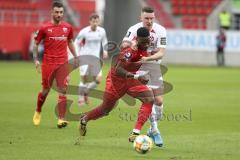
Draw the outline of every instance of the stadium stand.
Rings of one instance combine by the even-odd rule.
[[[89,19],[90,13],[91,15],[94,11],[95,13],[95,8],[96,4],[94,0],[69,0],[68,2],[71,7],[75,12],[76,14],[80,16],[80,26],[81,28],[84,27],[89,24]]]
[[[41,23],[45,21],[50,19],[49,11],[51,7],[52,0],[4,0],[0,0],[0,49],[2,53],[10,55],[14,53],[20,53],[22,59],[29,59],[28,47],[31,33],[37,29]],[[214,9],[222,0],[168,0],[170,1],[162,0],[144,0],[146,3],[154,8],[156,12],[156,18],[161,24],[167,28],[179,28],[179,24],[181,25],[180,28],[189,29],[206,29],[206,22],[208,17]],[[73,11],[75,17],[79,18],[77,30],[88,25],[89,19],[89,15],[96,10],[96,0],[67,0],[69,6]],[[180,21],[174,21],[174,17],[180,18]],[[166,3],[167,3],[169,7],[165,7]],[[70,17],[73,15],[67,15]]]
[[[147,4],[150,6],[152,6],[155,10],[156,17],[157,19],[161,24],[167,28],[175,28],[175,25],[172,20],[169,14],[165,11],[164,7],[161,3],[160,4],[158,0],[147,0]]]
[[[0,40],[0,49],[7,57],[11,57],[11,55],[15,56],[15,54],[20,54],[20,58],[25,59],[29,59],[28,48],[31,33],[35,31],[39,27],[40,23],[49,19],[49,12],[51,5],[51,0],[10,0],[6,1],[0,1],[0,35],[1,33]]]
[[[206,29],[206,20],[208,16],[221,1],[222,0],[171,0],[172,11],[173,15],[177,16],[181,16],[182,18],[181,17],[182,28],[189,29]]]
[[[29,50],[30,39],[32,32],[36,31],[42,22],[50,20],[50,15],[49,10],[50,12],[52,0],[8,0],[6,1],[0,0],[0,50],[2,54],[0,58],[5,57],[12,57],[10,56],[16,57],[16,53],[21,59],[30,59]],[[81,15],[80,18],[80,26],[82,27],[88,25],[88,18],[91,13],[95,11],[95,0],[69,0],[70,6],[75,10],[77,14]],[[80,30],[77,27],[76,30]]]

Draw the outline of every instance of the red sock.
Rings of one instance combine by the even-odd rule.
[[[151,113],[152,109],[152,107],[153,103],[143,103],[140,109],[138,115],[138,117],[137,121],[135,125],[135,129],[136,129],[140,131],[142,128],[142,127],[144,124],[148,119]]]
[[[102,104],[99,106],[90,111],[85,114],[85,121],[94,120],[98,119],[104,116],[108,115],[109,112],[114,108],[116,101],[115,99],[110,100],[112,101],[106,100],[104,100]]]
[[[58,113],[59,119],[64,119],[66,111],[66,103],[67,99],[66,96],[59,96],[58,99]]]
[[[104,116],[104,113],[101,107],[100,106],[86,113],[86,118],[85,116],[86,120],[85,118],[86,121],[92,120],[95,120]]]
[[[36,111],[39,112],[41,112],[42,108],[43,105],[47,96],[43,96],[41,92],[38,93],[37,106]]]

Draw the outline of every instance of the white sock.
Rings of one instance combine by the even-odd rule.
[[[151,121],[151,125],[150,129],[152,133],[160,133],[159,129],[158,128],[158,122],[157,121],[153,121],[152,123]]]
[[[150,121],[151,125],[150,130],[151,132],[160,133],[159,129],[158,128],[158,122],[161,118],[162,113],[163,109],[163,105],[159,106],[155,104],[153,104],[152,112],[150,116]]]
[[[133,132],[139,134],[140,134],[140,130],[138,129],[133,129]]]
[[[81,82],[79,84],[79,101],[84,101],[84,97],[83,96],[85,92],[87,86],[85,86],[87,85]]]

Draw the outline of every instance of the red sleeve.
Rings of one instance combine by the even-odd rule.
[[[129,49],[123,49],[119,54],[119,61],[123,62],[124,63],[132,62],[131,61],[133,56],[131,50],[132,49],[127,48]]]
[[[39,45],[39,43],[40,43],[43,38],[44,40],[45,35],[44,28],[42,27],[37,31],[37,36],[36,34],[35,39]]]
[[[73,29],[70,25],[70,30],[68,36],[68,40],[73,39]]]

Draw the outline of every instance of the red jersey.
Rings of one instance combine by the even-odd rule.
[[[44,40],[44,54],[43,63],[50,64],[61,64],[65,63],[68,59],[67,49],[68,45],[68,40],[73,39],[73,29],[71,25],[66,22],[62,21],[58,25],[54,24],[50,21],[48,22],[46,22],[40,29],[35,39],[38,42],[36,43],[40,43],[41,40]]]
[[[147,51],[139,50],[141,49],[134,50],[131,48],[127,48],[125,49],[124,49],[119,53],[116,64],[117,64],[120,60],[123,65],[123,68],[129,72],[133,73],[137,73],[135,72],[138,71],[142,64],[140,63],[135,63],[139,61],[140,61],[142,57],[147,57],[148,55]],[[118,77],[115,72],[115,67],[114,66],[111,70],[111,73],[119,78],[121,78],[122,77]]]
[[[106,81],[106,85],[105,90],[104,99],[108,99],[109,101],[113,101],[115,98],[118,99],[126,93],[133,96],[134,98],[139,92],[148,91],[149,91],[149,88],[145,85],[144,85],[139,81],[135,79],[121,77],[116,74],[116,66],[115,64],[111,69],[108,74]],[[116,60],[116,65],[119,61],[123,64],[122,67],[129,72],[136,73],[139,69],[141,67],[141,63],[134,63],[139,61],[143,56],[147,56],[148,55],[147,51],[138,50],[134,50],[130,48],[129,48],[122,50],[119,54]]]

